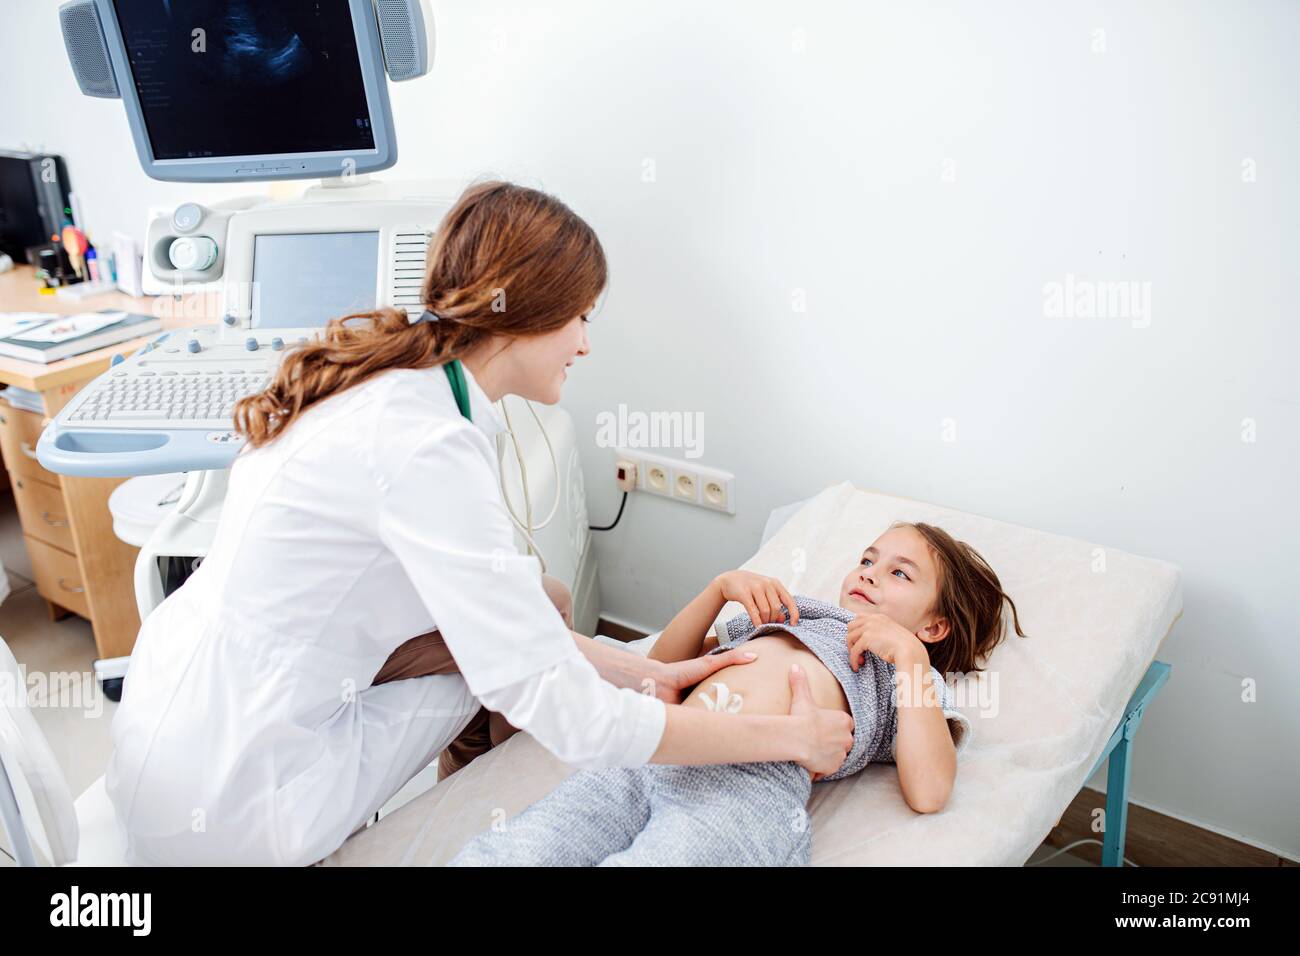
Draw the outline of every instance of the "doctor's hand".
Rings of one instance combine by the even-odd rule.
[[[845,712],[817,707],[808,685],[806,672],[797,665],[792,665],[789,676],[792,695],[789,715],[802,719],[808,748],[805,757],[796,761],[812,773],[812,783],[827,775],[833,773],[843,764],[853,746],[853,719]]]
[[[736,648],[719,654],[707,655],[682,661],[668,662],[649,662],[661,664],[655,679],[656,696],[666,703],[676,704],[681,703],[685,691],[690,689],[718,670],[728,666],[751,663],[756,657],[755,653]]]

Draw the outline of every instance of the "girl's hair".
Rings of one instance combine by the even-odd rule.
[[[1005,636],[1004,604],[1010,607],[1015,633],[1024,638],[1014,602],[1004,590],[997,576],[985,559],[970,545],[956,539],[942,529],[925,523],[897,522],[892,526],[912,528],[925,539],[939,567],[938,594],[933,612],[949,621],[950,632],[942,641],[926,645],[932,666],[945,675],[983,670],[976,665],[977,658],[986,658]]]
[[[558,199],[539,191],[506,182],[490,181],[470,186],[444,217],[430,248],[420,299],[439,321],[410,323],[406,312],[389,306],[330,320],[321,339],[299,346],[285,356],[271,384],[264,391],[241,399],[234,407],[234,425],[253,448],[272,442],[309,406],[393,368],[431,368],[461,357],[492,336],[531,336],[559,329],[593,305],[607,282],[607,265],[601,244],[589,225]]]

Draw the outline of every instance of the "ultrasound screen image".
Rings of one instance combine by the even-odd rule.
[[[348,152],[374,149],[375,144],[349,7],[346,0],[113,0],[155,160],[313,152]]]

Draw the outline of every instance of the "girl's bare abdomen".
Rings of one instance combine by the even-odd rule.
[[[694,688],[683,703],[690,706],[735,713],[785,715],[789,713],[791,694],[789,673],[792,664],[797,664],[805,671],[812,696],[818,707],[851,713],[846,697],[838,681],[827,667],[792,634],[777,633],[755,638],[738,646],[741,650],[753,652],[758,657],[750,663],[730,666],[717,671]]]

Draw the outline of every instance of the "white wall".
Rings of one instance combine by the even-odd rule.
[[[402,159],[389,178],[506,176],[556,192],[597,227],[612,263],[612,290],[592,329],[594,353],[572,373],[566,403],[578,422],[594,523],[612,519],[619,495],[602,480],[613,454],[594,445],[596,414],[618,408],[702,412],[705,463],[736,472],[738,513],[730,518],[638,495],[614,532],[598,535],[606,613],[634,624],[660,625],[713,575],[750,555],[769,509],[843,479],[1176,562],[1185,570],[1186,611],[1159,655],[1174,667],[1138,738],[1132,794],[1138,802],[1300,857],[1297,683],[1295,553],[1300,517],[1293,491],[1300,459],[1300,387],[1296,377],[1300,67],[1294,54],[1300,7],[1290,3],[969,3],[956,11],[921,3],[436,3],[440,44],[434,76],[392,90]],[[64,153],[95,228],[142,232],[145,203],[239,192],[153,184],[139,173],[119,104],[80,98],[64,62],[52,0],[6,7],[0,51],[6,78],[42,76],[49,92],[3,103],[0,144],[34,143]],[[1046,318],[1043,285],[1066,277],[1151,283],[1151,320]],[[1258,682],[1258,703],[1241,702],[1243,678]],[[956,441],[944,441],[943,420],[955,421]],[[1243,161],[1253,160],[1256,181],[1243,182]]]

